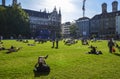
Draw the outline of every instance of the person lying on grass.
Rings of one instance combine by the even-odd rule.
[[[29,46],[35,46],[35,44],[26,44]]]
[[[10,49],[9,48],[7,53],[15,52],[19,51],[22,47],[19,47],[17,48],[13,46],[11,46]]]
[[[45,59],[49,58],[48,57],[48,55],[46,56],[40,56],[38,57],[38,61],[35,65],[34,73],[35,72],[44,73],[45,72],[49,73],[50,71],[50,67],[46,64]]]

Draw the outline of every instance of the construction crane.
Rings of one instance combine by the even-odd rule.
[[[87,0],[83,0],[83,8],[82,6],[83,13],[83,17],[85,17],[85,1]]]

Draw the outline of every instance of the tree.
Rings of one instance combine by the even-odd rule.
[[[76,25],[74,24],[73,23],[70,27],[70,33],[71,37],[76,38],[77,38],[77,30],[78,30]]]
[[[1,30],[0,34],[8,38],[11,36],[15,36],[13,37],[17,36],[16,37],[20,34],[24,36],[29,36],[30,32],[29,21],[29,17],[27,13],[23,10],[22,9],[19,5],[14,5],[10,7],[1,7],[0,5],[0,10],[2,14],[1,13],[0,18],[3,17],[2,18],[4,19],[2,20],[0,19],[1,25],[0,28],[1,28],[0,32]],[[2,16],[3,15],[4,13],[4,16]]]
[[[5,31],[6,25],[6,8],[2,6],[0,6],[0,35],[3,35]]]

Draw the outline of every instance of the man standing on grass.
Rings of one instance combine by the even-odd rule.
[[[55,43],[55,39],[52,39],[52,48],[54,48]]]
[[[113,50],[114,43],[112,39],[111,38],[108,42],[109,52],[112,53],[112,48]]]
[[[56,47],[54,48],[58,49],[58,45],[59,41],[57,37],[56,40]]]

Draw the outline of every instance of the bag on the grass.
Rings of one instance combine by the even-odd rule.
[[[115,52],[116,51],[114,47],[112,48],[112,52]]]

